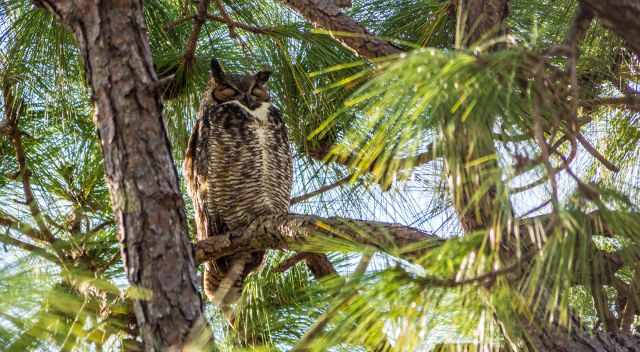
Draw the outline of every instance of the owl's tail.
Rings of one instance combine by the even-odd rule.
[[[228,306],[238,301],[241,296],[244,282],[247,275],[261,264],[264,255],[263,251],[254,253],[242,253],[220,259],[218,262],[209,262],[205,264],[203,285],[204,292],[208,299],[223,309]]]
[[[216,264],[212,263],[208,263],[205,272],[204,291],[208,298],[215,304],[219,306],[224,306],[235,303],[240,297],[242,292],[242,287],[244,279],[243,274],[248,260],[247,255],[242,254],[238,256],[235,256],[230,260],[228,269],[222,272]],[[215,265],[215,269],[210,267]]]

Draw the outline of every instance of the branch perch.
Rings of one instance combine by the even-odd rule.
[[[370,247],[375,251],[383,251],[398,254],[406,258],[417,257],[428,249],[438,245],[442,242],[440,238],[417,229],[402,225],[382,222],[347,219],[338,217],[326,218],[310,215],[289,214],[285,215],[260,217],[242,231],[211,237],[197,243],[195,250],[197,263],[202,263],[209,260],[226,256],[240,252],[270,249],[283,249],[313,247],[321,247],[328,242],[344,244],[346,246],[353,244]]]

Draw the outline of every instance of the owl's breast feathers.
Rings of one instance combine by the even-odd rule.
[[[292,164],[286,129],[278,110],[269,103],[263,103],[258,109],[250,110],[237,102],[233,101],[227,103],[205,107],[202,112],[190,141],[185,162],[185,170],[190,196],[205,209],[195,214],[208,217],[209,225],[196,219],[198,223],[204,223],[198,229],[198,238],[209,237],[199,231],[210,232],[214,235],[222,232],[221,226],[231,229],[246,225],[258,216],[264,215],[286,213],[288,208],[292,177]]]
[[[198,239],[202,240],[248,224],[258,216],[287,213],[292,179],[292,161],[289,148],[286,128],[277,109],[265,102],[258,109],[250,110],[236,102],[223,104],[204,106],[190,139],[185,157],[184,168],[189,194],[193,200]],[[205,293],[211,301],[224,305],[234,302],[241,294],[244,278],[259,266],[265,254],[261,252],[241,253],[206,263],[203,284]]]

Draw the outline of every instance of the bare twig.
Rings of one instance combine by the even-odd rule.
[[[168,31],[172,31],[173,30],[179,26],[189,21],[195,20],[196,16],[194,15],[190,16],[183,17],[175,21],[169,23],[164,26],[164,29]]]
[[[229,16],[224,7],[222,0],[215,0],[218,10],[222,16],[223,22],[227,24],[231,38],[238,38],[238,35],[235,30],[235,26],[232,20]]]
[[[195,52],[199,35],[202,29],[203,24],[206,22],[208,8],[211,0],[200,0],[198,4],[197,10],[197,14],[192,18],[193,22],[193,26],[187,43],[185,52],[183,56],[183,62],[186,67],[190,67],[192,64],[195,56]]]
[[[304,260],[308,257],[309,252],[300,252],[288,258],[283,262],[279,264],[276,268],[273,269],[274,272],[278,272],[280,273],[285,272],[298,263]]]
[[[229,18],[208,14],[207,19],[227,24],[231,28],[239,28],[244,30],[250,32],[257,34],[271,34],[277,31],[273,28],[252,26],[247,24],[235,21]]]
[[[581,133],[577,133],[576,137],[587,151],[592,155],[599,161],[608,169],[613,172],[618,172],[620,168],[613,164],[595,149],[591,144]]]
[[[7,235],[0,235],[0,242],[4,244],[19,248],[24,250],[28,252],[41,257],[55,263],[59,262],[58,258],[54,255],[48,252],[44,249],[40,247],[15,239]]]
[[[536,142],[541,149],[542,154],[541,155],[542,161],[547,171],[547,177],[552,189],[552,201],[553,211],[556,212],[559,204],[558,193],[558,189],[556,177],[557,170],[552,166],[549,159],[550,157],[550,149],[548,144],[544,137],[544,134],[542,126],[542,118],[539,109],[540,102],[536,101],[533,106],[534,114],[534,134]]]
[[[585,100],[580,103],[581,106],[591,108],[604,105],[611,106],[623,106],[628,108],[634,111],[640,111],[640,96],[625,96],[623,97],[608,97]]]
[[[579,44],[585,37],[588,29],[593,19],[593,13],[583,5],[579,4],[574,21],[568,35],[566,43],[570,50],[571,54],[569,55],[568,66],[568,71],[571,83],[570,91],[572,96],[570,103],[572,117],[569,121],[569,127],[573,133],[578,133],[575,121],[578,108],[579,92],[577,73],[577,63],[579,55]]]
[[[575,138],[570,138],[569,135],[564,135],[549,148],[550,154],[557,154],[565,161],[562,165],[553,169],[554,173],[556,174],[568,168],[575,158],[577,154],[577,144]],[[541,185],[548,181],[547,176],[546,175],[526,185],[511,189],[512,194],[520,193]],[[525,160],[523,165],[517,165],[521,169],[516,176],[521,175],[524,171],[528,171],[531,167],[543,162],[545,160],[543,154],[533,160]],[[567,141],[569,141],[571,145],[571,149],[568,158],[566,158],[559,152],[559,148]]]
[[[329,191],[349,182],[352,179],[353,175],[349,175],[331,184],[323,186],[316,190],[309,193],[294,197],[290,201],[290,205],[296,204],[307,200],[321,194]]]
[[[337,275],[337,272],[325,254],[308,252],[300,252],[289,258],[282,263],[273,271],[278,272],[284,272],[298,263],[304,260],[316,279],[321,279],[327,276]]]
[[[416,280],[429,287],[437,287],[450,288],[463,286],[478,283],[487,286],[494,282],[498,277],[509,273],[520,267],[522,265],[527,263],[530,257],[523,257],[511,265],[510,265],[503,268],[465,279],[442,279],[435,277],[431,277],[417,278]],[[407,272],[402,271],[403,275]]]
[[[550,204],[551,200],[546,200],[539,205],[529,210],[521,216],[523,217],[521,218],[525,218],[530,215],[542,209],[549,204]]]
[[[55,239],[46,225],[44,221],[42,213],[33,193],[30,177],[31,173],[27,166],[25,154],[22,142],[22,134],[18,127],[18,122],[20,113],[21,103],[16,100],[12,92],[12,84],[4,82],[3,93],[5,105],[5,115],[10,124],[10,138],[15,150],[18,167],[18,173],[22,182],[25,202],[29,209],[32,216],[38,227],[39,232],[32,233],[40,236],[34,239],[52,243]]]

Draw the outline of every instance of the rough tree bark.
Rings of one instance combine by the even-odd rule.
[[[239,233],[228,233],[197,242],[196,251],[196,259],[199,264],[208,260],[242,252],[253,251],[257,249],[288,249],[310,247],[321,248],[324,241],[331,239],[368,247],[373,251],[381,251],[409,258],[414,258],[418,257],[430,248],[440,245],[444,241],[435,236],[414,228],[397,224],[373,221],[366,221],[335,217],[325,218],[311,215],[287,214],[286,215],[266,216],[257,219]]]
[[[156,79],[143,18],[143,2],[139,0],[101,1],[92,0],[38,0],[35,4],[46,8],[74,32],[84,61],[87,81],[91,88],[97,110],[95,121],[99,132],[113,209],[117,223],[127,275],[135,296],[134,310],[147,351],[181,350],[192,333],[202,326],[202,301],[197,288],[194,258],[188,236],[182,197],[178,185],[178,178],[163,123],[161,98],[153,87]]]
[[[640,2],[636,0],[581,0],[582,4],[595,13],[596,17],[601,21],[603,25],[610,29],[624,39],[627,45],[638,55],[640,55],[640,23],[637,18],[640,18]]]
[[[342,6],[333,1],[319,0],[281,0],[282,3],[297,11],[310,22],[315,25],[326,30],[338,32],[332,35],[336,40],[360,56],[371,59],[388,55],[401,53],[402,51],[390,43],[376,38],[364,27],[350,17],[342,13]],[[340,35],[340,33],[349,33],[350,35]]]

